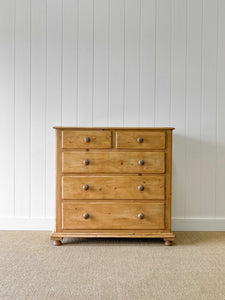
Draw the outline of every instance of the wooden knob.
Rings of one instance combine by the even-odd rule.
[[[140,165],[144,165],[144,160],[139,160],[138,164]]]
[[[83,187],[83,188],[85,191],[89,189],[89,187],[86,183]]]
[[[143,185],[139,185],[138,187],[139,191],[143,191],[144,190],[144,186]]]
[[[139,213],[138,216],[139,219],[143,219],[144,218],[144,214],[143,213]]]
[[[84,219],[88,219],[89,218],[89,214],[88,213],[84,213],[83,216]]]
[[[89,165],[89,161],[90,160],[86,159],[83,161],[84,165]]]
[[[138,143],[143,143],[144,139],[142,137],[138,137],[137,140]]]
[[[89,138],[91,137],[85,137],[84,140],[86,143],[89,143],[91,139]]]

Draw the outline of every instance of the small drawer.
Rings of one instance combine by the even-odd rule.
[[[142,149],[161,150],[165,149],[165,132],[155,131],[118,131],[116,134],[116,147],[119,149]]]
[[[71,148],[82,148],[86,149],[93,148],[111,148],[112,146],[112,140],[111,131],[82,131],[64,130],[62,136],[62,147],[66,149]]]
[[[120,202],[116,204],[112,202],[98,202],[88,201],[80,202],[75,201],[62,204],[62,227],[64,230],[77,229],[144,229],[164,229],[164,203],[134,202],[126,201],[124,202]]]
[[[63,152],[62,161],[62,169],[63,173],[126,173],[165,173],[165,152],[138,152]]]
[[[128,176],[62,176],[62,198],[67,200],[78,199],[146,199],[155,199],[164,200],[165,194],[165,180],[163,175],[147,175],[143,176],[133,175]]]

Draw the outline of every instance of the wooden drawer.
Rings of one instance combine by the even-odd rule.
[[[131,201],[123,202],[119,201],[116,205],[112,202],[92,202],[87,201],[79,202],[76,201],[68,203],[62,203],[62,228],[65,229],[132,229],[164,229],[164,203],[135,202],[129,202]]]
[[[165,173],[165,152],[97,152],[93,153],[87,152],[83,153],[79,152],[63,152],[62,165],[62,171],[65,173],[76,173],[80,172],[87,173]]]
[[[93,148],[111,148],[112,144],[111,131],[78,131],[67,130],[63,131],[62,140],[62,147],[65,148],[82,148],[86,149]]]
[[[116,146],[117,148],[126,149],[149,149],[160,150],[165,149],[165,132],[156,131],[117,131],[116,136]]]
[[[164,176],[156,175],[147,175],[143,176],[62,176],[62,198],[65,199],[159,199],[163,200],[165,197],[165,193]]]

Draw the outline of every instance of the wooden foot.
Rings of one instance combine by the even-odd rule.
[[[53,240],[53,245],[56,246],[60,246],[62,244],[61,241],[62,240]]]
[[[172,246],[172,242],[173,241],[169,240],[164,239],[164,242],[165,246]]]

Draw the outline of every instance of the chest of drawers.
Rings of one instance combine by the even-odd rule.
[[[63,237],[128,237],[163,238],[166,245],[171,245],[176,236],[171,231],[171,178],[172,156],[172,128],[91,128],[55,127],[56,133],[56,205],[55,228],[51,235],[54,245],[60,245]]]

